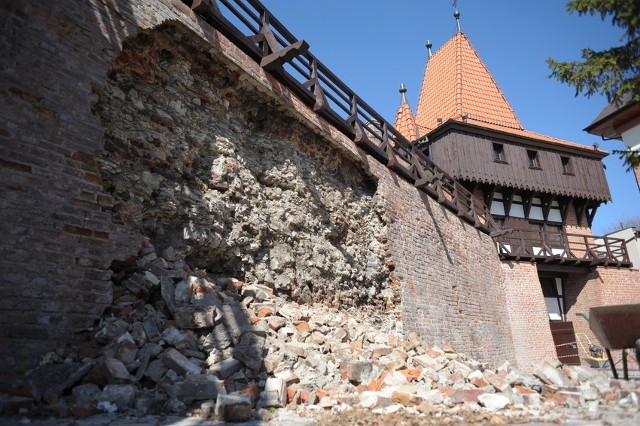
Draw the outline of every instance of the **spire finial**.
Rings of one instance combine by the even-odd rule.
[[[404,83],[403,82],[400,86],[399,92],[401,93],[401,104],[409,103],[408,102],[406,96],[407,89]]]
[[[431,47],[432,49],[432,45],[431,40],[427,40],[426,45],[426,47],[428,51],[428,57],[431,58],[432,54]]]
[[[459,33],[461,32],[460,17],[461,14],[460,14],[459,10],[456,9],[454,12],[454,18],[456,19],[457,31]]]

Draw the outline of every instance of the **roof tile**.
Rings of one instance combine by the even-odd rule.
[[[479,121],[516,129],[523,129],[522,125],[497,84],[464,33],[458,32],[448,41],[428,60],[423,81],[416,114],[416,119],[421,135],[439,126],[438,117],[444,122],[450,119],[461,119],[464,114]]]
[[[412,111],[410,105],[406,102],[402,102],[398,109],[396,113],[394,125],[395,129],[399,131],[406,139],[410,141],[414,141],[417,137],[417,128],[415,119]]]
[[[431,56],[426,65],[415,118],[419,136],[426,134],[449,120],[463,121],[522,137],[529,138],[553,144],[589,149],[584,145],[525,130],[500,88],[464,33],[458,32]]]

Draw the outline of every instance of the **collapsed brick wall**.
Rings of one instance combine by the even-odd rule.
[[[225,39],[200,22],[179,1],[127,0],[76,2],[63,0],[54,2],[4,2],[0,5],[4,26],[0,41],[4,76],[0,82],[0,100],[6,108],[0,124],[0,174],[2,230],[0,283],[3,294],[0,309],[0,361],[3,383],[11,387],[11,378],[36,364],[41,355],[61,345],[74,343],[74,332],[89,329],[112,299],[112,263],[138,255],[145,234],[162,246],[183,249],[195,265],[268,282],[268,274],[279,268],[300,279],[299,298],[309,300],[319,293],[312,283],[331,273],[342,277],[324,290],[325,300],[354,305],[368,300],[393,309],[391,295],[401,287],[406,331],[414,330],[436,344],[451,343],[459,349],[488,362],[514,358],[502,287],[504,278],[490,238],[466,224],[363,153],[293,96]],[[210,93],[191,103],[178,99],[190,90],[180,51],[159,52],[156,64],[130,50],[119,57],[124,39],[145,41],[141,29],[156,27],[169,19],[189,28],[208,45],[192,65],[203,70],[214,66]],[[325,251],[310,259],[291,259],[292,252],[302,247],[287,240],[310,220],[307,251],[318,245]],[[269,252],[250,252],[256,237],[266,230]],[[241,199],[257,188],[269,195],[262,206]],[[393,290],[383,271],[389,256],[395,261],[396,276]],[[152,66],[159,64],[175,70],[184,81],[163,81],[167,76]],[[280,210],[282,230],[269,230],[271,209]],[[239,224],[232,213],[254,217],[259,223]],[[216,211],[207,194],[224,201],[224,211]],[[233,71],[216,68],[215,60],[240,66]],[[187,131],[185,124],[190,119],[205,120]],[[155,95],[162,108],[146,110]],[[314,267],[301,267],[317,256],[323,260]],[[270,263],[283,241],[282,259]],[[122,72],[113,62],[127,64],[131,75]],[[376,177],[378,189],[356,161]],[[134,137],[152,128],[156,137]],[[132,75],[145,85],[128,87]],[[387,242],[384,234],[385,210],[389,217]],[[230,119],[247,120],[248,127],[226,121]],[[199,209],[211,209],[212,217],[204,219]],[[351,271],[327,269],[349,264]],[[321,236],[334,246],[330,249],[316,238]],[[178,139],[173,132],[178,126],[185,129]],[[159,86],[144,80],[162,77]],[[286,149],[288,158],[282,159],[277,148]],[[240,89],[242,98],[232,94],[231,88]],[[165,196],[172,190],[177,204]],[[306,132],[292,117],[305,122]],[[178,181],[187,169],[189,179]],[[288,209],[295,204],[303,214]]]
[[[194,43],[195,36],[169,23],[128,39],[109,72],[107,81],[94,108],[105,126],[105,148],[98,158],[105,188],[114,198],[114,220],[147,237],[161,253],[170,248],[192,267],[269,286],[301,303],[323,302],[338,307],[361,307],[382,309],[392,302],[393,292],[389,291],[384,210],[376,195],[376,184],[356,162],[344,156],[326,141],[294,120],[267,97],[256,92],[255,87],[240,80],[238,71],[232,71],[207,51],[205,43]]]

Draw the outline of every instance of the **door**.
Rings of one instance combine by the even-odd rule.
[[[572,321],[550,321],[551,332],[556,350],[558,360],[564,364],[571,365],[579,365],[581,364],[578,352],[578,347]]]
[[[539,276],[550,322],[551,332],[556,349],[556,353],[559,361],[568,365],[580,365],[580,360],[577,342],[572,321],[566,321],[565,311],[564,290],[564,283],[562,278],[555,276]]]

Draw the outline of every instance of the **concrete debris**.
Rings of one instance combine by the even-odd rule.
[[[82,352],[96,355],[77,361],[77,353],[52,353],[28,376],[30,388],[19,395],[2,395],[0,407],[6,412],[54,412],[59,415],[81,417],[102,413],[153,414],[190,414],[232,422],[262,418],[270,409],[312,414],[319,412],[363,408],[377,413],[406,412],[429,415],[439,411],[473,410],[486,412],[489,418],[517,413],[552,413],[560,407],[596,412],[601,407],[617,407],[622,410],[639,410],[640,382],[608,379],[608,371],[563,365],[554,360],[541,361],[529,374],[504,363],[494,370],[447,345],[440,347],[428,344],[413,333],[404,338],[394,318],[373,324],[366,312],[338,310],[321,304],[301,305],[275,294],[270,288],[188,267],[176,246],[162,249],[163,257],[152,258],[150,249],[135,264],[148,266],[118,275],[114,283],[114,302],[87,342],[98,349]],[[290,260],[284,255],[276,261],[283,269]]]
[[[55,402],[66,389],[72,386],[85,376],[91,368],[91,364],[79,363],[61,363],[63,364],[42,365],[28,373],[28,378],[31,385],[31,390],[32,394],[36,400],[42,399],[46,402]]]

